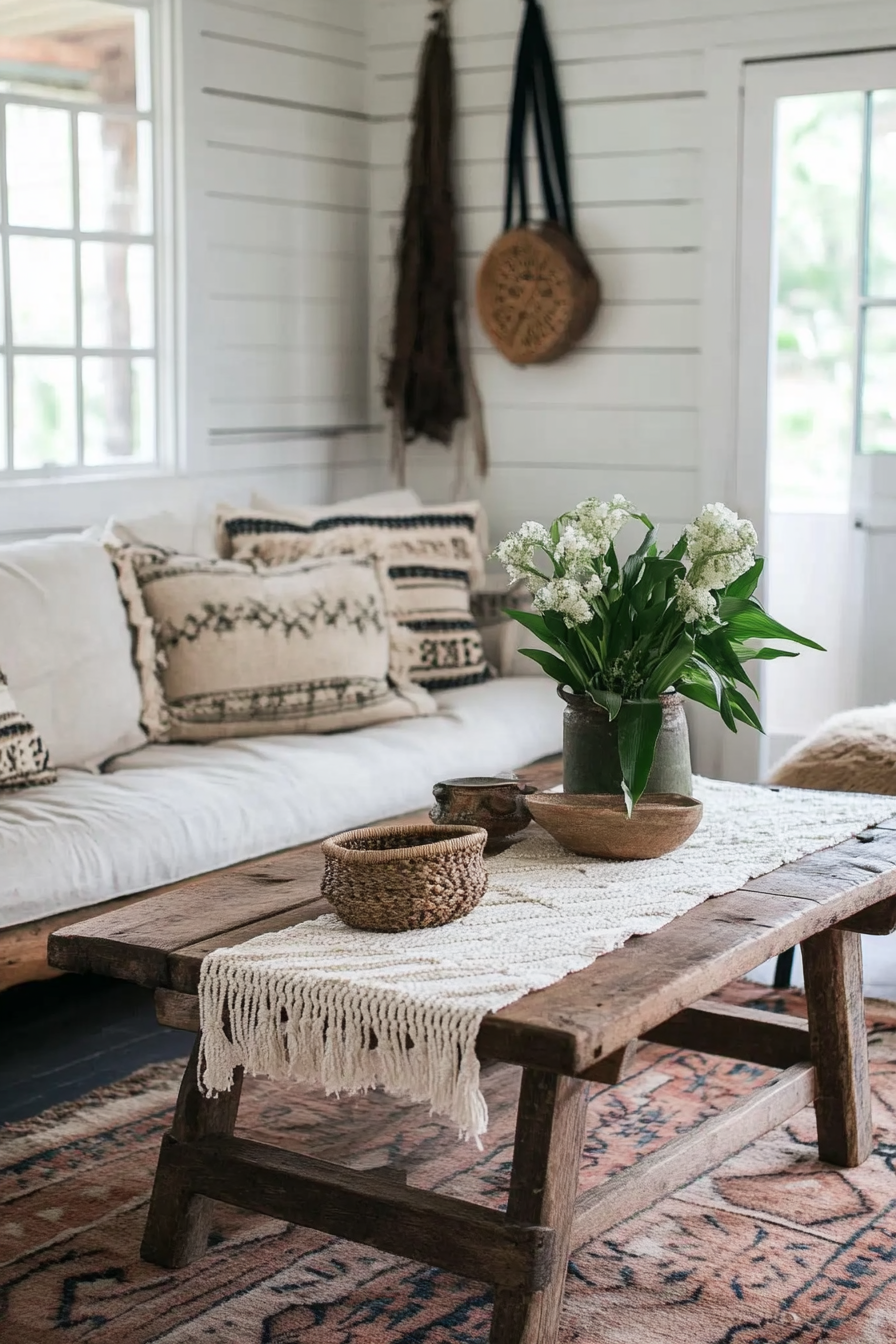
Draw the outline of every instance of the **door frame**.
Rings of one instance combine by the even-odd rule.
[[[762,540],[765,518],[765,463],[760,468],[737,449],[742,440],[741,393],[744,353],[741,349],[741,275],[744,262],[742,185],[745,171],[745,88],[748,68],[759,64],[801,60],[809,76],[812,68],[831,58],[889,53],[896,49],[896,12],[891,21],[868,29],[841,21],[834,30],[798,37],[716,47],[706,51],[706,139],[704,149],[704,238],[700,465],[704,500],[721,500],[756,522]],[[716,716],[704,716],[698,731],[698,766],[705,774],[738,780],[757,780],[761,767],[761,741],[746,729],[733,736]],[[752,286],[748,301],[762,303],[769,314],[771,254],[765,262],[769,283],[757,294]],[[756,504],[761,492],[761,509],[756,516]],[[768,210],[773,199],[769,180]]]

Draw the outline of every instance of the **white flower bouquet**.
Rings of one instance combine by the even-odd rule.
[[[740,721],[762,731],[761,724],[745,692],[756,690],[744,667],[750,660],[797,656],[798,651],[760,645],[757,641],[789,642],[820,650],[821,646],[774,621],[754,596],[763,568],[754,527],[721,504],[708,505],[665,555],[658,550],[653,523],[619,494],[608,502],[590,498],[546,528],[531,521],[506,537],[494,553],[513,581],[525,578],[532,592],[534,612],[507,611],[551,650],[522,650],[562,686],[589,698],[616,721],[623,789],[629,814],[647,785],[663,720],[660,695],[673,690],[718,712],[732,732]],[[634,519],[648,530],[639,548],[620,566],[614,541],[623,526]]]

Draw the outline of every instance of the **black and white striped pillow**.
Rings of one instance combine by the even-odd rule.
[[[413,643],[411,680],[431,692],[478,684],[492,676],[470,603],[472,586],[480,577],[485,564],[479,539],[480,507],[476,503],[420,508],[382,516],[353,511],[319,518],[296,511],[277,515],[259,511],[220,510],[218,518],[218,545],[221,556],[275,565],[313,556],[375,553],[383,557],[395,587],[395,622],[408,632]]]
[[[5,678],[0,671],[0,791],[10,791],[31,786],[54,783],[57,778],[56,771],[50,766],[48,753],[38,733],[26,717],[17,709]]]

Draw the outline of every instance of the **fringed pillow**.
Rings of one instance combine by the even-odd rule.
[[[199,741],[272,734],[327,733],[432,713],[436,705],[422,689],[409,682],[409,652],[393,635],[391,587],[375,558],[337,557],[275,567],[178,555],[155,548],[124,545],[112,550],[131,624],[144,693],[144,723],[154,740]]]
[[[308,557],[375,553],[383,559],[396,590],[396,621],[413,639],[411,678],[416,684],[432,692],[485,682],[492,676],[470,605],[471,589],[483,575],[484,557],[480,543],[481,509],[477,502],[442,506],[425,506],[399,513],[335,512],[321,518],[315,511],[275,514],[254,510],[240,511],[221,508],[218,515],[218,550],[222,556],[277,565]]]
[[[56,782],[57,774],[50,764],[48,753],[36,729],[17,708],[5,678],[0,670],[0,791],[9,791]]]

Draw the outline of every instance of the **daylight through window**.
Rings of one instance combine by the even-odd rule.
[[[154,240],[154,171],[149,15],[146,10],[92,0],[54,0],[36,7],[31,0],[5,0],[0,7],[0,222],[3,292],[0,471],[11,474],[126,468],[156,459],[156,262]]]

